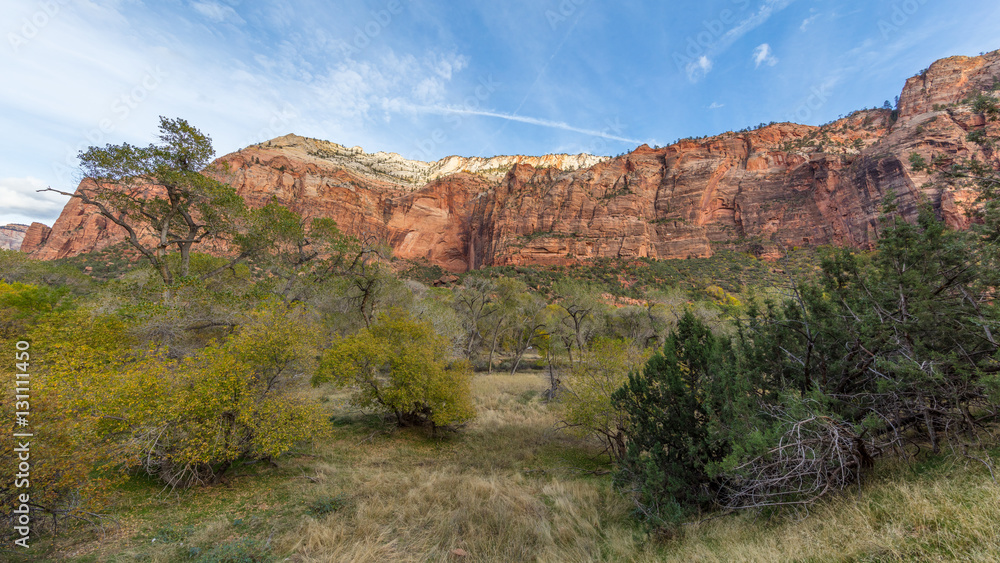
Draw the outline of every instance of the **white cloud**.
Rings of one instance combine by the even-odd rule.
[[[468,57],[454,54],[449,54],[445,55],[436,55],[431,65],[436,74],[445,80],[451,80],[453,73],[459,72],[467,66],[469,61]]]
[[[36,191],[47,187],[44,181],[34,177],[12,178],[0,178],[0,201],[4,202],[4,210],[0,217],[0,224],[11,222],[27,223],[31,221],[47,222],[50,226],[69,198],[52,192],[40,192]]]
[[[216,23],[227,22],[237,24],[244,24],[245,22],[235,11],[233,8],[214,2],[192,2],[192,8],[203,16]]]
[[[696,82],[712,70],[712,60],[708,57],[714,57],[725,51],[735,42],[767,21],[771,16],[789,6],[794,0],[765,0],[759,10],[740,22],[724,34],[708,49],[707,53],[694,62],[688,63],[685,70],[689,81]]]
[[[689,63],[686,67],[687,76],[690,81],[695,82],[709,73],[712,69],[713,65],[712,61],[708,57],[703,55],[693,62]]]
[[[755,64],[755,68],[759,68],[762,64],[766,64],[768,66],[775,66],[778,62],[777,58],[773,55],[772,49],[768,43],[763,43],[755,48],[752,56]]]
[[[722,108],[724,105],[717,102],[713,102],[709,107],[708,105],[708,109],[713,110]]]
[[[386,43],[346,58],[328,49],[318,57],[309,35],[293,35],[258,50],[237,41],[221,42],[203,29],[217,21],[241,21],[226,3],[205,0],[184,4],[185,10],[162,22],[127,4],[81,2],[67,5],[19,49],[0,48],[0,65],[11,79],[0,83],[0,130],[10,133],[0,143],[0,168],[8,177],[41,178],[34,183],[6,180],[0,192],[0,219],[7,221],[54,220],[63,204],[33,190],[49,186],[66,191],[76,188],[80,173],[77,153],[91,145],[126,142],[143,145],[154,141],[158,116],[183,117],[211,136],[218,155],[291,132],[371,147],[384,143],[371,119],[387,120],[395,99],[429,105],[447,104],[469,59],[463,54],[431,48],[394,50]],[[227,31],[253,39],[249,25]]]
[[[820,17],[820,14],[816,14],[803,20],[799,28],[801,32],[805,32],[809,25],[811,25],[814,21]]]
[[[416,86],[413,91],[415,98],[422,103],[431,103],[443,97],[445,90],[445,86],[440,80],[435,77],[427,77],[420,81]]]
[[[732,29],[722,36],[715,46],[714,51],[721,51],[729,47],[733,43],[751,31],[764,23],[774,14],[782,10],[791,4],[795,0],[766,0],[759,10],[754,14],[742,21]]]

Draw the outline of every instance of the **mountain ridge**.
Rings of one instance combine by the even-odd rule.
[[[861,110],[822,126],[781,123],[699,139],[683,139],[666,147],[641,146],[617,158],[586,155],[501,156],[488,158],[447,157],[433,163],[405,159],[395,153],[373,152],[289,134],[218,158],[230,171],[225,177],[251,205],[262,205],[273,198],[306,216],[332,217],[347,234],[375,236],[391,245],[397,258],[426,261],[455,272],[497,264],[564,264],[601,257],[665,259],[709,256],[718,245],[737,245],[768,258],[791,246],[830,244],[870,247],[877,238],[879,208],[887,193],[895,193],[903,216],[914,217],[919,203],[926,200],[951,227],[967,227],[965,208],[977,194],[960,184],[932,184],[924,171],[913,171],[907,163],[912,152],[930,160],[992,159],[996,156],[966,138],[970,131],[982,129],[989,136],[998,136],[998,125],[960,102],[981,91],[992,95],[1000,80],[1000,50],[976,57],[948,57],[905,82],[897,111],[885,109]],[[116,228],[72,199],[48,233],[41,224],[30,226],[22,249],[38,258],[52,259],[103,248],[117,238]]]

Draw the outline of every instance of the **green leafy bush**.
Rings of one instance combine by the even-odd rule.
[[[332,382],[340,386],[352,386],[355,390],[351,403],[362,408],[374,408],[394,415],[400,425],[430,423],[432,428],[459,424],[471,419],[475,414],[471,399],[471,373],[467,363],[449,360],[449,341],[435,332],[431,323],[414,319],[406,311],[396,310],[379,316],[375,323],[349,336],[336,340],[323,356],[320,367],[313,379],[314,383]]]
[[[613,395],[613,404],[625,414],[625,433],[628,437],[627,451],[615,475],[617,484],[632,492],[643,519],[655,527],[671,527],[683,519],[692,509],[707,508],[716,496],[710,468],[724,459],[731,449],[715,430],[714,419],[725,396],[723,364],[731,353],[728,343],[712,334],[711,330],[688,310],[680,320],[677,329],[670,334],[661,352],[650,358],[642,370],[630,375],[626,384]]]

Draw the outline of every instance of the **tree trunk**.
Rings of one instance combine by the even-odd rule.
[[[191,244],[189,243],[182,243],[180,246],[181,259],[180,270],[180,276],[185,277],[189,275]]]
[[[493,360],[497,342],[499,330],[494,332],[493,339],[488,359],[488,373],[492,374],[493,368]]]

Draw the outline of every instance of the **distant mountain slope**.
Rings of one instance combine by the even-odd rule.
[[[0,249],[9,250],[19,250],[28,227],[27,225],[19,224],[8,224],[0,227]]]

